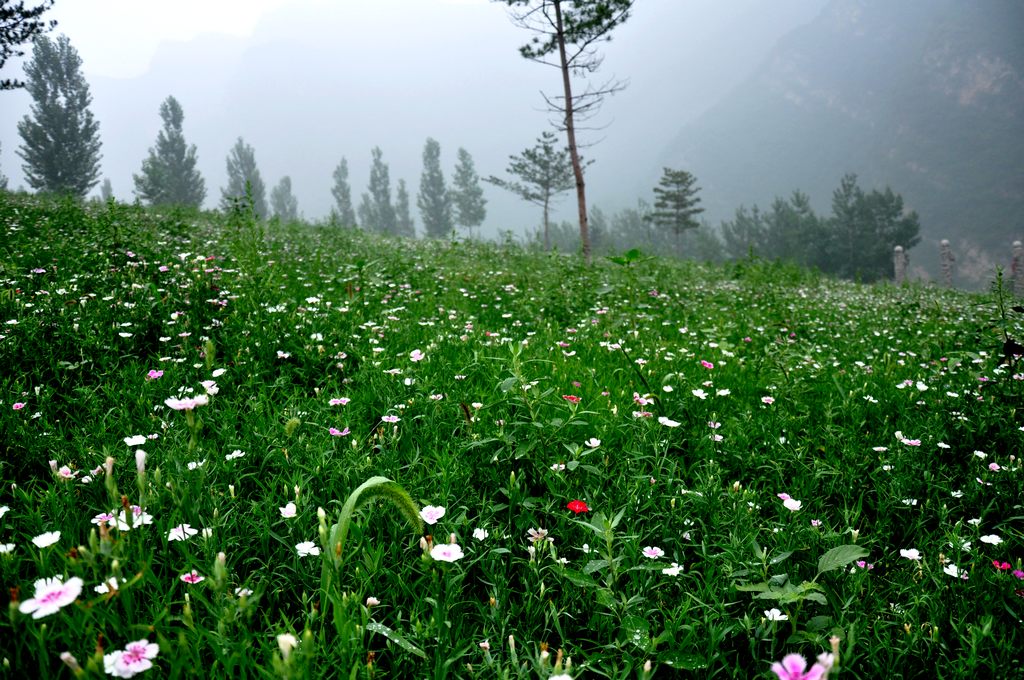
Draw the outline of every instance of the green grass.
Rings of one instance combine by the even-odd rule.
[[[7,194],[0,196],[0,519],[0,572],[13,600],[0,625],[0,677],[71,676],[59,655],[69,651],[90,677],[103,676],[104,657],[142,638],[160,646],[146,677],[332,678],[771,677],[770,664],[793,652],[812,658],[839,646],[832,677],[1020,677],[1023,647],[1021,420],[1024,374],[1001,364],[1004,333],[1021,338],[1015,311],[1000,313],[999,298],[919,287],[856,286],[763,261],[716,267],[653,258],[585,266],[579,259],[484,243],[389,240],[355,231],[255,223],[246,218],[52,202]],[[34,595],[37,578],[82,579],[76,600],[38,620],[18,608]],[[152,521],[125,531],[92,518],[140,505]],[[165,399],[204,394],[206,380],[216,381],[208,402],[189,412],[170,409]],[[430,547],[455,542],[464,556],[449,563],[430,558]],[[443,517],[420,531],[415,511],[428,505],[446,508]],[[145,436],[145,475],[124,438]],[[182,523],[200,531],[185,540],[168,540]],[[60,530],[56,544],[37,548],[32,538]],[[113,593],[93,590],[110,578],[124,579]],[[296,546],[308,542],[321,553],[302,556]],[[180,578],[194,570],[205,579],[191,585]]]

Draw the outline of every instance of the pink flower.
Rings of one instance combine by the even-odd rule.
[[[762,403],[769,405],[773,404],[775,400],[773,397],[769,396],[765,396],[761,398]],[[791,656],[799,656],[797,655],[788,655]]]
[[[151,369],[147,374],[146,379],[149,380],[155,380],[160,378],[164,375],[164,371],[160,370]]]
[[[710,370],[714,368],[714,364],[711,362],[705,360],[701,360],[701,365],[706,369]]]
[[[580,401],[580,397],[573,395],[562,395],[563,399],[573,404],[578,404]]]
[[[343,406],[348,404],[351,400],[349,399],[351,398],[344,397],[340,398],[333,398],[329,400],[329,405],[334,406],[339,405]]]
[[[34,598],[22,601],[18,609],[22,613],[27,614],[31,613],[33,619],[38,619],[57,612],[62,608],[75,601],[81,592],[84,583],[80,578],[74,577],[64,583],[59,576],[47,579],[40,579],[34,582]]]
[[[386,423],[396,423],[400,421],[400,418],[396,415],[386,415],[381,418],[381,420]]]
[[[430,552],[432,558],[437,561],[450,562],[457,561],[465,556],[459,544],[452,544],[438,544],[434,545]]]
[[[661,557],[665,554],[663,550],[659,547],[653,546],[647,546],[643,548],[642,553],[644,556],[653,559],[657,559]]]
[[[209,402],[209,397],[203,393],[194,397],[182,399],[172,397],[165,399],[165,404],[170,408],[174,410],[192,410],[198,406],[207,405]]]
[[[424,522],[430,525],[434,525],[441,518],[445,515],[446,511],[445,507],[428,505],[421,509],[420,513],[419,513]]]
[[[411,351],[409,356],[410,360],[414,362],[418,362],[425,358],[425,355],[418,349]]]
[[[206,579],[201,575],[194,569],[189,572],[181,575],[180,575],[179,579],[186,583],[191,584],[196,584]]]
[[[159,645],[143,639],[128,644],[124,650],[120,650],[104,655],[104,669],[106,674],[122,678],[129,678],[152,667],[151,659],[155,659],[159,652]]]
[[[347,426],[343,430],[339,430],[333,427],[332,426],[329,430],[330,435],[340,437],[346,436],[350,434],[350,430]]]
[[[805,672],[807,662],[802,655],[794,653],[785,656],[781,663],[777,662],[772,664],[771,669],[780,680],[825,680],[831,667],[831,655],[824,654],[819,657],[819,662],[814,664],[811,669]]]
[[[283,507],[279,507],[279,512],[283,518],[292,518],[296,516],[297,512],[296,506],[294,502],[289,502]]]
[[[12,405],[13,410],[21,410],[27,405],[23,402],[17,402]]]

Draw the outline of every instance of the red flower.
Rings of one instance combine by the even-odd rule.
[[[580,500],[574,500],[567,504],[567,508],[576,514],[579,514],[590,510],[586,503]]]
[[[562,395],[563,399],[571,403],[576,404],[580,402],[580,397],[573,395]]]

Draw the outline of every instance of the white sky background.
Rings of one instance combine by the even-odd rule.
[[[59,0],[46,16],[59,22],[53,34],[67,34],[83,59],[85,74],[117,78],[136,77],[145,72],[160,43],[170,41],[188,41],[200,35],[212,33],[243,37],[251,35],[263,16],[270,11],[288,7],[288,0]],[[350,5],[347,11],[359,22],[381,14],[381,5],[400,6],[431,2],[448,5],[475,5],[488,4],[489,0],[332,0],[339,5]],[[110,40],[109,28],[114,20],[118,28],[117,40]],[[501,12],[501,7],[495,4],[495,11]]]

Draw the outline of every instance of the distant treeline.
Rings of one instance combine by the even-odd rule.
[[[607,254],[638,248],[644,251],[706,261],[736,260],[751,257],[792,262],[843,278],[871,281],[893,277],[893,248],[899,244],[907,251],[919,242],[920,223],[916,213],[905,210],[902,197],[890,189],[865,191],[858,186],[856,176],[847,174],[833,194],[831,215],[819,215],[812,209],[807,195],[797,190],[788,198],[777,198],[766,211],[756,205],[737,209],[733,218],[715,227],[703,221],[695,228],[685,230],[680,239],[673,231],[662,228],[651,218],[652,206],[642,199],[635,207],[608,213],[598,208],[592,209],[590,226],[595,251]],[[578,250],[578,235],[574,224],[563,222],[553,225],[551,239],[555,248],[565,251]]]

